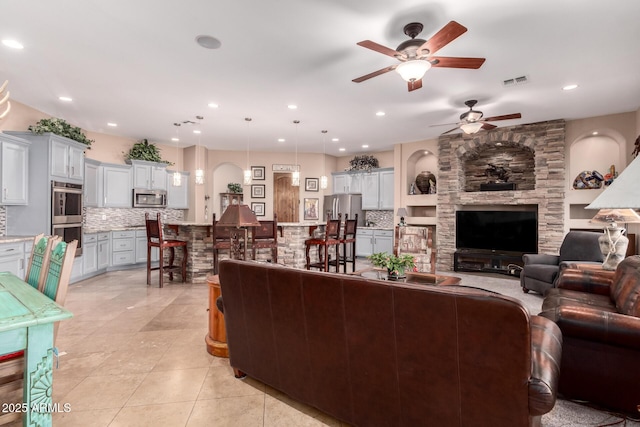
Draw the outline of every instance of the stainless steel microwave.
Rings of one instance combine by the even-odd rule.
[[[133,208],[162,208],[166,207],[167,201],[167,194],[165,190],[133,189]]]

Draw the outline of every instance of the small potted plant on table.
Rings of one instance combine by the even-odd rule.
[[[407,270],[412,271],[416,271],[414,255],[406,254],[398,256],[384,252],[371,254],[368,258],[375,267],[382,268],[386,268],[389,280],[398,280],[406,277],[405,273]]]

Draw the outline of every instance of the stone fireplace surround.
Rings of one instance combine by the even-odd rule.
[[[496,208],[506,209],[510,206],[517,210],[522,205],[536,205],[538,209],[538,253],[556,253],[564,235],[565,159],[565,120],[550,121],[495,129],[489,132],[481,132],[471,136],[460,133],[442,136],[438,139],[438,164],[437,223],[436,232],[438,245],[437,256],[437,271],[453,271],[453,256],[456,250],[455,243],[455,211],[461,209],[471,209]],[[491,160],[493,155],[497,163],[504,162],[505,158],[510,158],[520,148],[522,153],[533,151],[533,189],[529,181],[514,191],[465,191],[468,186],[468,182],[477,179],[477,170],[466,171],[465,164],[474,164],[471,160],[479,158]],[[517,177],[513,182],[518,183]]]

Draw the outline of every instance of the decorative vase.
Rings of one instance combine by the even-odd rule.
[[[625,229],[613,226],[604,229],[604,234],[598,238],[600,249],[605,258],[603,264],[603,269],[612,271],[616,269],[618,265],[625,257],[629,240],[624,234]]]
[[[432,182],[435,187],[436,180],[435,175],[429,171],[423,171],[419,174],[418,174],[415,180],[416,185],[422,194],[434,194],[431,190]]]
[[[392,281],[396,281],[405,279],[406,277],[404,270],[405,269],[399,269],[396,271],[389,269],[387,269],[387,279]]]

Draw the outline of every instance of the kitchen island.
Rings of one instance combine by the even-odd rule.
[[[165,221],[165,237],[186,240],[188,252],[187,269],[187,280],[193,282],[206,282],[207,275],[213,272],[213,251],[212,222]],[[278,223],[278,263],[297,268],[305,268],[306,264],[305,253],[305,240],[310,237],[314,230],[323,229],[325,223],[315,222],[301,222],[299,223]],[[257,253],[258,260],[270,258],[270,250],[262,250]],[[228,254],[221,250],[220,259],[228,258]],[[251,250],[247,250],[247,256],[250,257]],[[312,251],[312,256],[316,256],[315,251]]]

